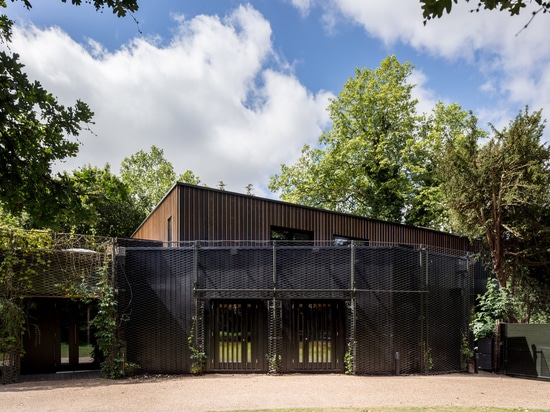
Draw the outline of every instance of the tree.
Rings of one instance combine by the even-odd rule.
[[[477,12],[483,7],[484,9],[493,10],[505,11],[509,12],[511,16],[519,15],[528,4],[532,3],[532,1],[520,0],[478,0],[475,8],[470,11]],[[453,3],[457,4],[459,0],[419,0],[422,5],[424,24],[429,20],[433,18],[441,18],[444,12],[450,13],[453,7]],[[541,0],[534,0],[534,3],[540,7],[533,12],[529,22],[525,25],[526,27],[536,14],[550,12],[550,2]],[[469,0],[464,1],[469,2]]]
[[[145,216],[149,214],[153,209],[167,193],[172,186],[178,181],[194,184],[198,184],[201,180],[194,173],[188,170],[184,174],[177,177],[172,164],[165,159],[163,150],[153,145],[149,153],[141,150],[122,161],[120,169],[120,174],[122,181],[126,184],[129,189],[130,195],[138,211]]]
[[[130,237],[145,217],[132,201],[129,189],[118,176],[111,173],[110,167],[107,163],[103,169],[89,165],[73,171],[69,178],[72,183],[72,189],[78,199],[66,208],[66,212],[58,215],[55,223],[52,228],[57,231],[66,233],[71,232],[82,233],[113,237]]]
[[[14,216],[20,216],[24,213],[28,213],[37,227],[46,227],[52,223],[60,207],[73,201],[69,182],[66,176],[52,173],[52,163],[76,155],[78,151],[78,144],[76,139],[84,126],[91,123],[93,114],[89,107],[79,100],[73,107],[66,107],[60,104],[52,94],[43,89],[39,82],[29,80],[23,69],[24,65],[20,63],[18,54],[0,50],[0,207]],[[128,12],[137,11],[137,0],[94,0],[95,9],[111,8],[118,16],[124,16]],[[0,18],[0,42],[8,44],[11,40],[11,31],[13,23],[4,13]],[[31,1],[22,0],[27,8],[32,8]],[[7,8],[6,0],[0,0],[0,7]],[[80,5],[82,0],[72,0],[73,4]]]
[[[357,69],[355,77],[348,80],[337,98],[332,100],[328,109],[332,120],[332,128],[321,135],[318,147],[303,146],[301,157],[294,166],[281,165],[281,173],[272,177],[269,184],[270,191],[280,191],[280,197],[285,201],[342,212],[391,221],[418,225],[440,229],[446,228],[446,213],[442,206],[439,183],[433,170],[437,169],[443,135],[459,132],[469,115],[456,105],[446,107],[440,103],[429,117],[418,115],[416,111],[417,101],[410,96],[414,86],[406,82],[412,71],[410,63],[400,64],[394,56],[388,56],[376,70]]]
[[[445,145],[445,154],[440,168],[442,187],[454,227],[457,231],[470,237],[483,239],[499,287],[511,294],[529,294],[538,288],[531,282],[536,279],[536,284],[547,283],[550,279],[548,272],[550,241],[550,149],[541,142],[545,124],[539,111],[530,114],[527,107],[524,112],[520,112],[508,128],[499,131],[492,127],[492,136],[483,144],[479,138],[483,135],[472,121],[469,134],[446,140]]]
[[[102,10],[106,7],[111,9],[113,13],[120,17],[124,17],[129,12],[134,12],[138,10],[137,0],[93,0],[93,2],[90,0],[85,0],[85,3],[92,3],[97,11]],[[24,4],[27,9],[31,9],[32,5],[31,1],[27,0],[21,0]],[[82,4],[82,0],[71,0],[71,4],[79,6]],[[64,3],[67,3],[67,0],[60,0]]]
[[[77,155],[78,143],[68,140],[66,136],[78,136],[83,123],[91,122],[92,112],[85,103],[78,101],[74,107],[67,108],[59,104],[53,96],[44,90],[38,82],[31,82],[22,71],[23,65],[18,62],[18,56],[0,51],[0,141],[0,202],[7,211],[19,216],[23,210],[34,216],[38,225],[45,226],[52,220],[52,212],[67,201],[68,194],[68,182],[61,175],[53,176],[51,170],[54,161]]]
[[[286,201],[393,221],[400,221],[405,204],[405,194],[408,190],[408,181],[403,166],[404,152],[418,120],[415,110],[416,101],[411,98],[412,86],[405,82],[411,71],[410,63],[400,64],[394,56],[388,56],[376,70],[356,69],[355,77],[348,79],[337,99],[332,99],[328,108],[333,125],[331,129],[322,134],[319,140],[320,148],[304,147],[297,165],[292,167],[282,166],[282,174],[273,176],[268,187],[273,191],[281,190],[281,198]]]

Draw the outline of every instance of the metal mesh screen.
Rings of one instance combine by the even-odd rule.
[[[0,229],[0,237],[5,241],[5,245],[11,244],[13,248],[3,247],[0,251],[0,259],[3,271],[2,282],[0,282],[0,295],[7,295],[15,290],[21,291],[25,297],[80,297],[84,292],[88,296],[93,294],[104,273],[112,274],[112,260],[115,249],[115,241],[111,238],[107,238],[69,234],[56,234],[49,232],[25,232],[36,233],[35,244],[29,245],[24,237],[16,232],[5,229]],[[15,266],[10,268],[10,263],[15,260],[19,261],[22,267]]]
[[[267,356],[269,372],[276,373],[280,371],[282,367],[281,361],[282,351],[282,333],[283,327],[282,320],[282,301],[273,299],[268,301],[268,307],[269,325],[268,329],[269,333],[268,340],[268,351]]]
[[[447,255],[426,252],[422,254],[425,261],[425,278],[426,288],[429,292],[426,296],[426,336],[424,349],[425,367],[428,371],[439,372],[454,370],[459,370],[461,366],[460,352],[455,350],[448,350],[448,348],[460,348],[462,334],[468,331],[470,305],[474,303],[471,299],[471,292],[473,288],[473,280],[470,275],[468,259]]]
[[[190,333],[197,310],[193,298],[193,276],[194,254],[192,249],[149,248],[126,248],[123,269],[118,275],[120,303],[119,307],[128,321],[124,323],[124,335],[127,347],[126,351],[128,361],[136,363],[146,372],[179,373],[190,371],[190,353],[187,339]]]
[[[268,336],[247,336],[249,349],[242,345],[243,357],[256,357],[254,365],[266,371],[283,371],[298,370],[296,362],[305,358],[301,350],[333,351],[329,354],[322,353],[336,371],[343,371],[344,357],[353,364],[345,369],[360,374],[427,373],[455,371],[460,369],[461,335],[468,327],[473,283],[472,271],[467,257],[457,251],[429,250],[419,246],[387,245],[370,245],[330,246],[326,243],[288,245],[266,244],[253,245],[229,241],[211,245],[206,242],[189,243],[170,248],[148,247],[127,247],[123,275],[118,277],[121,296],[129,318],[125,328],[128,360],[139,364],[144,370],[169,373],[187,373],[190,365],[187,338],[195,321],[199,323],[195,338],[206,353],[208,365],[219,365],[215,336],[220,334],[209,312],[210,302],[264,302],[267,327],[256,329]],[[312,337],[315,319],[323,319],[323,329],[315,339],[323,339],[323,345],[306,342],[300,325],[306,324]],[[323,302],[330,302],[322,317],[300,320]],[[305,315],[298,313],[296,308],[303,308]]]

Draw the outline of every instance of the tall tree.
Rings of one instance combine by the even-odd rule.
[[[281,198],[287,201],[393,221],[401,221],[405,202],[405,193],[409,191],[407,178],[403,165],[404,153],[418,121],[415,109],[416,101],[411,96],[412,85],[406,83],[412,69],[410,63],[400,64],[394,56],[388,56],[376,70],[356,69],[355,77],[349,79],[337,98],[332,100],[328,108],[333,128],[322,134],[319,140],[320,148],[304,147],[301,158],[296,166],[288,167],[282,166],[281,174],[273,176],[269,186],[272,191],[281,191]]]
[[[62,106],[53,95],[42,88],[39,82],[30,80],[23,70],[24,66],[19,60],[19,55],[2,50],[0,56],[0,207],[17,217],[26,212],[31,216],[37,227],[46,227],[52,223],[59,208],[71,201],[70,183],[64,175],[51,173],[53,162],[77,155],[78,145],[76,138],[84,127],[92,121],[93,113],[85,103],[78,101],[71,107]],[[120,17],[137,10],[137,0],[93,0],[94,7],[98,10],[108,7]],[[0,17],[0,42],[10,44],[13,22],[3,13]],[[0,0],[0,7],[7,8],[6,0]],[[22,0],[27,8],[31,8],[31,1]],[[73,4],[80,5],[82,0],[72,0]]]
[[[139,211],[145,216],[150,213],[153,209],[167,193],[172,186],[178,181],[194,184],[198,184],[201,180],[194,173],[188,170],[183,175],[177,176],[171,163],[164,158],[164,151],[153,144],[149,153],[141,150],[122,161],[120,169],[120,175],[122,180],[128,187],[134,203]]]
[[[281,173],[271,177],[269,188],[274,192],[279,191],[282,199],[286,201],[374,218],[441,229],[447,228],[447,216],[442,204],[438,181],[434,171],[437,167],[443,136],[461,132],[469,115],[457,105],[445,106],[439,103],[430,116],[419,116],[416,111],[417,102],[411,95],[413,86],[407,81],[413,69],[409,63],[400,64],[394,56],[388,56],[376,70],[356,69],[356,76],[347,81],[337,99],[332,100],[328,109],[332,120],[332,128],[321,135],[318,147],[304,146],[301,157],[294,166],[281,165]]]
[[[501,288],[512,288],[510,293],[514,293],[514,286],[526,285],[524,277],[538,277],[540,281],[548,277],[548,252],[550,248],[550,229],[548,217],[550,213],[550,149],[541,142],[545,123],[542,119],[540,111],[530,113],[526,107],[502,132],[492,128],[492,136],[485,142],[480,139],[479,130],[473,122],[469,134],[445,141],[445,156],[440,167],[442,186],[454,226],[460,233],[483,239],[491,259],[492,269]]]

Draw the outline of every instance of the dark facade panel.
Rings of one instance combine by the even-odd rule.
[[[186,184],[177,184],[134,234],[134,238],[166,241],[167,234],[166,221],[171,215],[174,226],[173,235],[175,241],[193,241],[197,240],[220,241],[234,240],[249,241],[270,240],[272,227],[288,228],[313,232],[315,241],[330,241],[336,236],[367,240],[371,242],[410,245],[426,245],[433,248],[456,250],[473,250],[467,238],[423,228],[419,228],[291,204],[279,201]]]
[[[159,373],[189,373],[190,364],[187,340],[196,320],[207,351],[207,371],[268,370],[267,353],[270,344],[280,339],[279,349],[282,371],[344,371],[344,356],[348,342],[355,342],[355,372],[359,374],[394,374],[398,352],[401,373],[460,371],[461,334],[467,327],[471,283],[466,280],[462,258],[399,247],[283,247],[270,248],[130,248],[126,250],[124,270],[117,276],[121,296],[120,307],[130,317],[124,328],[129,361],[138,363],[145,371]],[[274,302],[280,302],[281,328],[267,325],[267,308]],[[260,317],[252,317],[252,305],[263,311]],[[249,345],[242,344],[245,335]],[[201,315],[199,307],[206,308]]]
[[[124,337],[127,343],[127,360],[136,363],[145,371],[161,371],[165,373],[184,373],[190,370],[190,354],[187,339],[191,330],[195,308],[193,297],[193,250],[188,250],[164,248],[165,249],[153,248],[149,250],[141,248],[136,250],[127,249],[123,272],[118,275],[118,284],[120,296],[119,309],[122,316],[128,315],[128,321],[124,323]]]
[[[250,295],[250,291],[269,291],[273,289],[273,250],[269,248],[233,248],[221,247],[219,248],[202,248],[197,250],[198,273],[197,289],[206,291],[201,293],[201,297],[215,297],[219,298],[236,297],[243,298]]]

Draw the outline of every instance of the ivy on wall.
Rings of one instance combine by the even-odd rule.
[[[21,357],[24,355],[23,336],[30,326],[27,319],[27,305],[32,302],[33,296],[46,296],[79,300],[86,302],[97,301],[98,312],[92,323],[96,331],[97,348],[101,354],[102,375],[109,378],[117,378],[125,375],[128,366],[137,367],[128,364],[124,358],[124,343],[120,337],[120,319],[117,309],[117,299],[114,286],[113,265],[115,246],[114,239],[70,234],[55,234],[51,232],[0,227],[0,378],[2,383],[16,382],[19,378]]]

